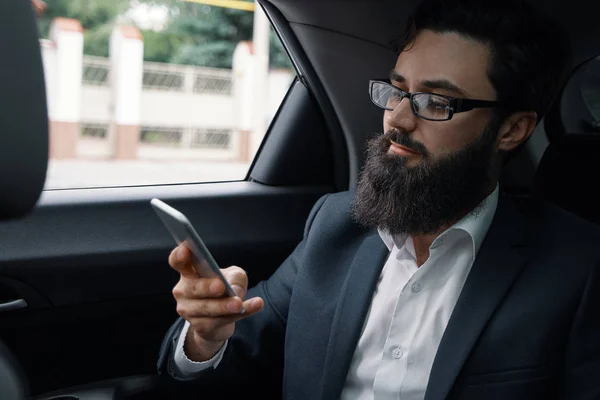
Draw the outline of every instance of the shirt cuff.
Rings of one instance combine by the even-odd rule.
[[[217,354],[209,360],[201,362],[194,362],[187,357],[184,350],[185,339],[190,326],[189,322],[186,321],[180,334],[174,353],[174,368],[176,373],[183,378],[187,378],[197,374],[211,367],[216,369],[222,358],[228,342],[226,341]]]

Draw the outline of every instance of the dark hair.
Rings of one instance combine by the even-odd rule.
[[[504,110],[504,117],[510,111],[536,111],[539,121],[548,110],[567,79],[571,66],[571,51],[569,42],[566,34],[559,25],[534,10],[532,6],[521,0],[424,0],[407,20],[407,27],[403,38],[394,42],[399,53],[412,43],[419,32],[423,30],[430,30],[440,33],[456,33],[488,45],[491,51],[492,57],[487,73],[490,80],[498,95],[498,100],[507,105],[508,109]]]

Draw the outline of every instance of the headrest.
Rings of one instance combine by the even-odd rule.
[[[48,158],[48,119],[43,68],[37,28],[31,2],[23,0],[0,0],[0,85],[0,220],[23,216],[35,205],[41,193],[45,181]]]
[[[600,191],[597,186],[600,169],[600,136],[584,134],[568,134],[554,139],[546,149],[537,170],[533,187],[533,197],[546,200],[556,205],[579,216],[594,222],[600,223]]]

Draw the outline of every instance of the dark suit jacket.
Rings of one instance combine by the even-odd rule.
[[[573,400],[600,399],[600,228],[553,206],[501,196],[494,219],[462,291],[438,349],[428,383],[425,400],[566,399]],[[339,398],[372,296],[374,288],[389,251],[375,230],[362,229],[348,216],[353,194],[339,193],[321,198],[310,213],[302,241],[271,278],[251,289],[248,296],[261,296],[265,301],[265,309],[258,314],[238,323],[218,369],[208,371],[195,381],[243,385],[283,383],[282,392],[285,399],[332,399]],[[163,343],[159,363],[159,372],[170,371],[174,347],[183,323],[180,319],[172,326]]]

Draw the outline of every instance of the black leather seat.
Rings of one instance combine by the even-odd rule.
[[[27,382],[24,374],[13,355],[1,342],[0,344],[0,398],[8,400],[19,400],[26,399],[28,396]]]
[[[600,136],[588,134],[570,134],[554,138],[542,157],[535,176],[532,194],[534,198],[543,199],[555,204],[564,209],[593,222],[600,223],[600,188],[593,187],[600,184],[600,178],[597,174],[600,170]]]
[[[29,0],[0,0],[0,7],[0,65],[0,220],[4,220],[24,217],[36,204],[44,185],[48,159],[48,119],[43,69],[37,29],[33,9]],[[0,342],[0,400],[19,400],[27,398],[29,394],[26,379],[15,358],[7,347]]]

